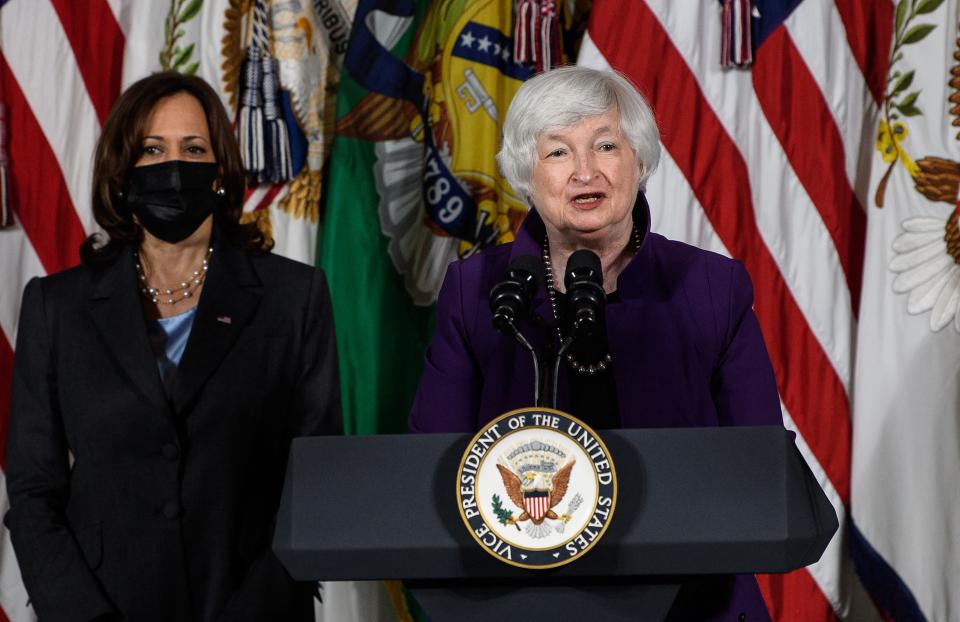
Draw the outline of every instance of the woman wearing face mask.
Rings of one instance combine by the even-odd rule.
[[[104,234],[91,236],[81,248],[82,266],[28,283],[24,294],[16,352],[6,471],[11,508],[6,517],[26,588],[40,620],[312,620],[312,586],[295,583],[269,550],[290,442],[294,436],[339,433],[341,426],[336,355],[328,293],[322,272],[268,253],[269,244],[254,227],[239,224],[245,178],[231,125],[215,92],[200,79],[166,71],[138,81],[120,97],[106,123],[94,158],[93,213]]]

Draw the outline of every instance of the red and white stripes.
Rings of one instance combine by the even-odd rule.
[[[748,71],[722,69],[716,50],[722,50],[722,11],[704,11],[702,6],[661,0],[597,0],[579,62],[594,67],[614,67],[630,76],[649,100],[657,115],[666,156],[647,189],[655,221],[667,235],[732,255],[745,263],[755,285],[755,309],[772,359],[784,408],[785,425],[798,432],[798,444],[844,523],[850,496],[850,393],[866,225],[867,168],[890,35],[890,2],[879,0],[867,8],[853,1],[806,0],[762,41]],[[829,619],[846,614],[853,584],[839,536],[815,566],[787,575],[761,577],[761,586],[775,620]]]
[[[0,443],[5,447],[13,352],[21,292],[28,279],[64,269],[78,263],[79,244],[95,228],[90,208],[92,148],[119,88],[124,38],[116,20],[117,1],[93,0],[77,3],[66,0],[10,0],[0,8],[0,86],[7,109],[7,149],[12,206],[17,220],[11,229],[0,230]],[[34,619],[5,530],[0,545],[0,620],[26,621]],[[0,511],[8,507],[4,487],[0,487]]]

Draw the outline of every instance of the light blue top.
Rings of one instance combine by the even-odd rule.
[[[196,305],[186,311],[169,317],[148,321],[148,333],[151,345],[157,360],[159,371],[165,387],[170,390],[175,373],[183,355],[189,338],[196,312]]]

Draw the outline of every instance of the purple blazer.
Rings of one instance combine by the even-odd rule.
[[[641,247],[618,278],[619,303],[606,307],[606,325],[622,427],[702,427],[726,425],[783,425],[774,374],[753,309],[753,289],[747,272],[740,262],[649,232],[649,207],[641,194],[633,215],[643,237]],[[413,432],[472,432],[506,411],[533,405],[533,365],[529,355],[512,339],[494,330],[487,297],[492,286],[503,278],[509,263],[518,255],[540,255],[545,232],[541,217],[531,209],[513,243],[490,248],[477,255],[450,264],[438,298],[435,336],[425,355],[425,364],[408,425]],[[745,620],[768,620],[768,615],[753,576],[736,576],[727,606],[695,616],[699,619],[737,620],[742,612]],[[540,352],[551,335],[545,329],[525,321],[518,324],[521,331]],[[531,301],[535,313],[552,321],[552,312],[544,285]],[[559,377],[558,408],[565,409],[570,402],[566,389],[570,371],[562,364]],[[689,600],[701,600],[691,592]]]
[[[617,280],[621,303],[609,305],[605,314],[622,427],[696,427],[726,425],[783,425],[774,375],[752,305],[754,296],[748,274],[739,262],[649,232],[649,207],[642,199],[633,213],[643,234],[641,247]],[[510,261],[521,254],[539,256],[545,232],[540,216],[532,210],[518,232],[516,242],[487,249],[476,256],[450,264],[439,295],[435,335],[425,355],[425,364],[409,422],[412,432],[471,432],[509,410],[533,405],[533,366],[529,355],[511,338],[494,330],[487,297],[492,286],[503,278]],[[518,328],[541,351],[550,335],[543,329],[523,320]],[[552,320],[552,312],[544,285],[531,302],[536,314]],[[558,407],[563,410],[570,402],[566,390],[569,371],[564,364],[560,368]]]

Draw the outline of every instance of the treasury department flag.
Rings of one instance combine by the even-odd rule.
[[[742,260],[755,286],[755,308],[777,378],[786,426],[797,432],[797,443],[844,525],[850,509],[851,398],[868,207],[870,172],[875,130],[884,105],[884,87],[895,7],[889,0],[763,0],[731,7],[729,2],[671,2],[667,0],[596,0],[578,62],[593,67],[618,69],[631,78],[648,98],[657,116],[664,150],[660,168],[647,184],[655,231]],[[789,574],[757,577],[774,620],[876,619],[877,613],[855,576],[846,545],[847,532],[841,529],[818,563]],[[892,499],[878,494],[874,518],[882,520]],[[729,46],[752,45],[733,59],[744,67],[730,67]],[[731,30],[730,15],[740,20]]]
[[[514,195],[497,170],[494,158],[507,105],[529,70],[512,59],[512,0],[360,1],[340,84],[334,145],[327,184],[320,262],[329,276],[339,348],[346,431],[364,434],[403,431],[422,365],[422,353],[431,333],[433,304],[449,262],[499,242],[510,241],[525,212],[524,202]]]
[[[900,0],[896,7],[888,76],[875,133],[862,305],[859,327],[853,415],[852,510],[854,528],[850,539],[857,570],[882,611],[893,620],[960,620],[960,337],[960,233],[958,229],[957,194],[960,171],[960,49],[958,2]]]

